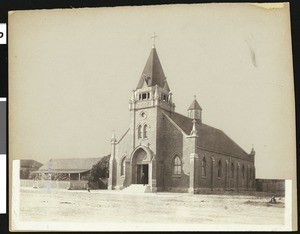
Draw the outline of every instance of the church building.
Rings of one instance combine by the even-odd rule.
[[[196,99],[191,100],[191,104],[188,108],[186,116],[175,112],[175,104],[172,99],[172,93],[169,87],[156,50],[153,45],[150,54],[136,88],[132,93],[129,103],[130,123],[126,132],[117,141],[114,132],[111,141],[111,153],[109,169],[108,189],[113,190],[125,189],[136,184],[140,184],[152,192],[166,191],[175,192],[204,193],[214,191],[221,191],[232,190],[237,191],[254,190],[255,174],[254,160],[255,150],[247,153],[222,131],[202,122],[202,109]]]

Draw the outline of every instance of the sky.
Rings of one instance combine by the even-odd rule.
[[[52,158],[97,157],[109,154],[112,131],[114,129],[118,140],[128,128],[130,123],[128,104],[133,89],[135,89],[151,50],[153,32],[157,35],[156,48],[176,106],[175,111],[185,115],[195,95],[203,110],[202,115],[204,123],[220,129],[249,153],[253,145],[256,152],[255,162],[257,178],[291,178],[296,165],[295,140],[295,121],[291,45],[289,7],[267,9],[247,4],[197,4],[192,5],[175,5],[134,7],[95,8],[18,11],[9,14],[9,147],[10,159],[34,159],[44,164]]]

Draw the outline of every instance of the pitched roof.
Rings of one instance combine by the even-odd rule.
[[[137,89],[142,88],[145,80],[148,86],[148,87],[157,85],[162,88],[163,88],[166,81],[166,78],[161,65],[158,55],[155,48],[152,48],[152,49],[149,56],[145,66],[137,87]]]
[[[202,110],[202,109],[196,99],[194,99],[192,103],[188,109],[189,110],[196,110],[194,109]]]
[[[35,161],[37,160],[27,159],[21,159],[20,162],[20,166],[24,168],[36,168],[36,169],[40,168],[43,164],[39,162]]]
[[[196,120],[196,128],[198,135],[197,142],[197,146],[205,148],[232,155],[239,156],[248,156],[248,154],[239,146],[222,131],[218,129],[202,123],[201,124],[200,120]],[[170,117],[188,136],[192,129],[192,119],[175,112],[170,115]]]
[[[95,158],[72,158],[56,159],[52,159],[50,160],[39,169],[39,171],[43,172],[47,172],[49,171],[57,173],[79,173],[88,171],[92,169],[93,165],[97,164],[103,157],[97,157]]]

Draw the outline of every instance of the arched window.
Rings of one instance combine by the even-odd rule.
[[[218,165],[218,178],[221,178],[222,176],[222,164],[221,160],[219,160]]]
[[[205,157],[203,157],[202,164],[202,176],[205,177],[206,177],[207,173],[207,165]]]
[[[180,175],[182,170],[182,166],[181,159],[180,160],[179,156],[175,156],[173,160],[173,174],[176,175]]]
[[[143,128],[143,138],[147,138],[147,128],[148,128],[146,124],[145,124]]]
[[[138,139],[142,138],[142,127],[140,124],[138,127]]]
[[[121,162],[121,176],[124,175],[125,175],[125,159],[127,158],[124,157]]]
[[[242,178],[245,179],[245,168],[243,164],[242,167]]]
[[[234,163],[232,163],[231,166],[231,176],[233,180],[234,177]]]

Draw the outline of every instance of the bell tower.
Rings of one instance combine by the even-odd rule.
[[[162,112],[166,112],[170,114],[175,111],[175,105],[173,102],[172,95],[165,75],[154,44],[153,45],[151,51],[138,82],[137,86],[132,92],[131,98],[129,101],[129,107],[131,118],[131,124],[130,129],[132,136],[132,150],[141,145],[149,147],[155,152],[156,148],[158,125],[158,119]]]
[[[163,70],[154,43],[151,50],[151,51],[136,87],[132,92],[129,102],[129,106],[131,121],[129,132],[131,139],[130,143],[132,143],[131,152],[145,151],[147,156],[143,158],[138,155],[136,164],[133,163],[130,176],[132,183],[138,182],[138,179],[141,171],[147,176],[151,190],[152,191],[156,191],[161,182],[157,177],[157,172],[161,166],[158,153],[160,129],[163,112],[171,114],[175,109],[175,104],[173,103],[172,96],[166,77]],[[131,154],[130,157],[135,161],[135,154]]]
[[[155,46],[153,45],[149,56],[141,76],[136,89],[132,91],[132,95],[129,104],[129,110],[136,110],[140,109],[153,107],[158,106],[166,111],[170,112],[174,112],[175,106],[172,99],[172,92],[171,92],[161,65]]]

